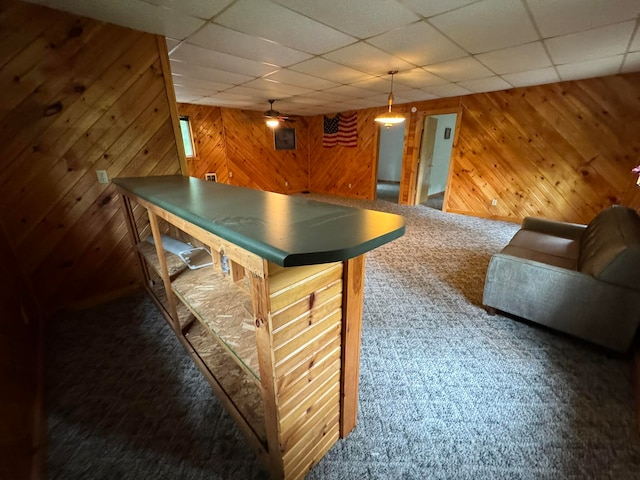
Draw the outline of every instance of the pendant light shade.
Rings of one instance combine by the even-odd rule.
[[[388,98],[388,111],[375,117],[375,121],[380,123],[388,128],[395,124],[401,123],[405,121],[404,115],[397,113],[392,113],[393,95],[393,75],[399,71],[394,70],[387,73],[391,75],[391,85],[390,92]]]

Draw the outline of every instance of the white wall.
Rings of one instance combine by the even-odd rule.
[[[380,131],[379,142],[378,173],[378,180],[399,182],[401,177],[401,172],[403,149],[405,129],[405,123],[403,123],[389,128],[381,127]]]
[[[447,114],[443,115],[433,115],[438,121],[435,139],[433,161],[430,180],[429,191],[429,195],[440,193],[445,191],[452,147],[455,129],[456,118],[456,114]],[[451,128],[450,139],[444,139],[445,128]]]

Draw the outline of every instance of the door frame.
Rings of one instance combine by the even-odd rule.
[[[456,122],[452,145],[452,154],[457,145],[462,116],[462,107],[460,103],[456,106],[440,108],[429,108],[427,107],[419,108],[415,115],[411,115],[410,124],[406,126],[405,135],[405,139],[401,177],[399,198],[398,203],[404,205],[417,205],[417,200],[416,196],[417,192],[416,184],[418,175],[418,163],[420,151],[420,144],[425,117],[434,115],[449,114],[456,114]],[[443,204],[443,211],[446,211],[446,206],[448,201],[452,172],[452,163],[450,160]]]

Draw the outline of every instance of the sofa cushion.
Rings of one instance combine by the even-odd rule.
[[[544,252],[509,244],[499,253],[529,260],[570,270],[576,270],[576,259],[567,257],[559,256]]]
[[[514,236],[510,241],[510,245],[551,255],[572,260],[573,269],[574,269],[580,252],[580,241],[547,234],[536,231],[521,229]]]
[[[583,234],[581,241],[581,249],[577,265],[579,271],[603,280],[635,288],[640,288],[640,218],[634,209],[617,205],[605,210],[596,216],[589,224]]]

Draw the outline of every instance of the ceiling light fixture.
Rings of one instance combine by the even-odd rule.
[[[387,73],[391,75],[391,85],[390,92],[388,98],[388,111],[383,114],[379,115],[375,117],[375,121],[381,123],[388,128],[395,124],[401,123],[405,121],[404,115],[397,113],[392,113],[393,95],[393,75],[399,72],[396,70],[392,70]]]
[[[279,126],[280,122],[278,119],[268,119],[267,121],[266,119],[266,124],[271,128],[275,128]]]

